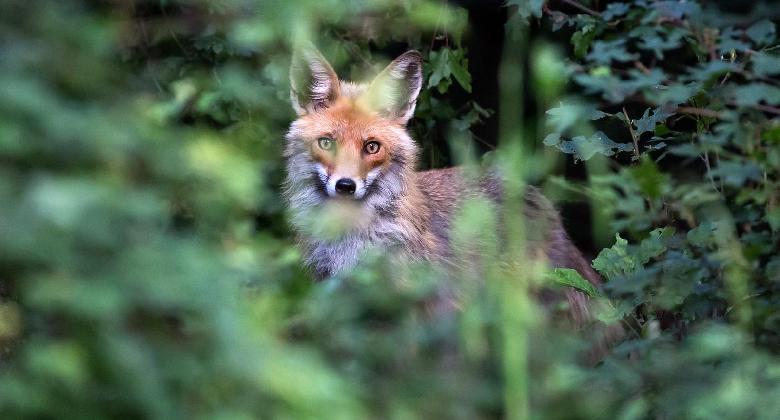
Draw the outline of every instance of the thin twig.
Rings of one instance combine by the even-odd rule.
[[[153,70],[150,57],[148,51],[150,43],[149,35],[148,34],[143,20],[139,19],[138,20],[139,27],[143,38],[143,43],[141,48],[146,56],[145,65],[148,71],[153,82],[159,93],[163,93],[165,92],[155,76],[155,72]],[[135,13],[135,10],[132,12]]]
[[[642,73],[646,75],[651,73],[651,70],[638,60],[633,62],[634,66],[641,71],[642,71]]]
[[[187,59],[190,59],[191,57],[189,53],[184,46],[180,41],[177,36],[173,29],[172,30],[169,26],[168,31],[175,43],[179,48]],[[169,24],[169,18],[164,6],[160,3],[159,9],[163,16],[166,21],[166,25]]]
[[[585,6],[573,0],[561,0],[562,2],[567,4],[578,9],[587,13],[593,16],[600,16],[600,13]]]
[[[496,146],[491,144],[477,136],[472,133],[472,137],[473,139],[487,147],[491,150],[496,150]]]
[[[707,117],[719,119],[724,118],[721,112],[716,111],[708,109],[691,107],[679,107],[674,111],[677,113],[689,114]]]
[[[431,41],[429,50],[430,49],[432,51],[435,44],[436,38],[438,34],[439,28],[440,28],[444,12],[447,10],[445,9],[444,9],[437,14],[436,21],[434,26],[434,30]]]
[[[776,115],[780,115],[780,108],[770,106],[766,105],[757,104],[752,106],[764,112],[771,113]]]
[[[780,82],[774,79],[757,75],[748,71],[744,70],[735,70],[733,71],[747,78],[752,79],[758,80],[776,86],[780,86]]]
[[[741,305],[742,304],[746,301],[756,297],[758,297],[762,295],[762,293],[757,293],[749,295],[748,295],[741,298],[738,302],[731,306],[727,308],[728,309],[724,312],[724,316],[729,314],[737,305]]]
[[[714,190],[720,193],[723,192],[719,190],[719,189],[715,183],[715,181],[712,175],[712,171],[710,163],[708,151],[707,153],[706,150],[702,156],[700,156],[705,165],[707,174],[711,184]]]
[[[767,105],[757,104],[741,106],[734,101],[727,101],[728,105],[738,107],[746,107],[750,108],[751,107],[759,110],[764,112],[776,115],[780,115],[780,108]]]
[[[627,126],[628,128],[633,142],[635,157],[636,160],[640,160],[640,156],[637,136],[633,129],[632,125],[632,121],[628,115],[625,107],[623,107],[623,113],[625,117]]]

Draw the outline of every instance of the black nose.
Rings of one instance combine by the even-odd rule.
[[[355,193],[356,187],[356,183],[351,179],[347,178],[343,178],[336,181],[335,188],[338,193],[344,195],[351,195]]]

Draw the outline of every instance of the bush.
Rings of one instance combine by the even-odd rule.
[[[576,2],[508,1],[497,110],[473,101],[469,38],[479,28],[469,27],[470,11],[453,4],[433,2],[222,0],[92,2],[39,0],[0,3],[0,337],[0,414],[5,418],[256,418],[775,418],[780,411],[780,316],[780,180],[780,55],[771,6],[759,4],[752,10],[728,14],[706,1]],[[439,277],[425,266],[401,280],[376,256],[348,275],[315,285],[302,265],[280,199],[282,137],[292,117],[287,77],[291,44],[312,38],[345,78],[361,79],[409,47],[424,54],[426,82],[411,129],[424,149],[423,167],[453,163],[503,165],[517,179],[539,182],[562,206],[585,202],[593,211],[593,231],[584,233],[601,249],[592,264],[607,281],[594,304],[601,321],[622,323],[628,335],[597,366],[580,362],[591,338],[559,325],[528,297],[538,272],[484,261],[487,281],[473,281],[474,273],[463,273],[455,282],[462,309],[458,313],[421,310],[438,290]],[[465,243],[482,239],[490,226],[479,203],[470,203],[454,233]],[[497,139],[478,138],[479,125],[499,122]],[[573,170],[588,177],[564,177]]]

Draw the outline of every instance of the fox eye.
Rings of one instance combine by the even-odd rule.
[[[326,150],[330,150],[333,146],[333,139],[332,139],[328,137],[322,137],[318,138],[318,144],[321,149]]]
[[[368,141],[364,146],[364,151],[369,154],[373,154],[377,153],[380,149],[381,146],[379,142],[375,141]]]

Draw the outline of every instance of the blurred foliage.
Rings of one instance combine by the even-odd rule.
[[[453,4],[419,0],[401,1],[162,0],[137,1],[36,0],[0,3],[0,415],[4,418],[597,418],[776,418],[780,412],[780,289],[780,119],[780,59],[774,9],[760,3],[750,14],[731,15],[702,2],[637,0],[632,2],[509,1],[508,33],[521,36],[534,26],[551,39],[562,35],[570,44],[537,43],[530,51],[531,98],[549,109],[543,143],[578,161],[609,162],[585,184],[550,177],[558,189],[590,201],[617,240],[593,261],[607,282],[603,291],[589,290],[602,321],[623,323],[629,335],[596,367],[580,362],[589,340],[553,322],[517,287],[526,270],[494,267],[488,282],[467,282],[475,273],[461,273],[458,314],[427,307],[437,290],[436,276],[424,269],[402,281],[377,258],[346,277],[314,285],[304,269],[286,224],[280,195],[282,137],[292,117],[287,78],[290,48],[297,39],[313,39],[344,78],[364,79],[406,48],[417,48],[424,54],[426,82],[411,129],[424,150],[422,165],[429,168],[450,162],[449,138],[456,154],[478,141],[469,131],[494,113],[467,98],[472,89],[469,56],[463,40],[469,32],[467,11]],[[484,207],[474,202],[457,228],[464,244],[490,230]],[[555,283],[588,288],[573,272],[562,270],[549,274]],[[524,60],[528,51],[508,42],[507,57]],[[505,144],[485,161],[516,150]],[[536,155],[525,155],[529,166],[542,172]]]

